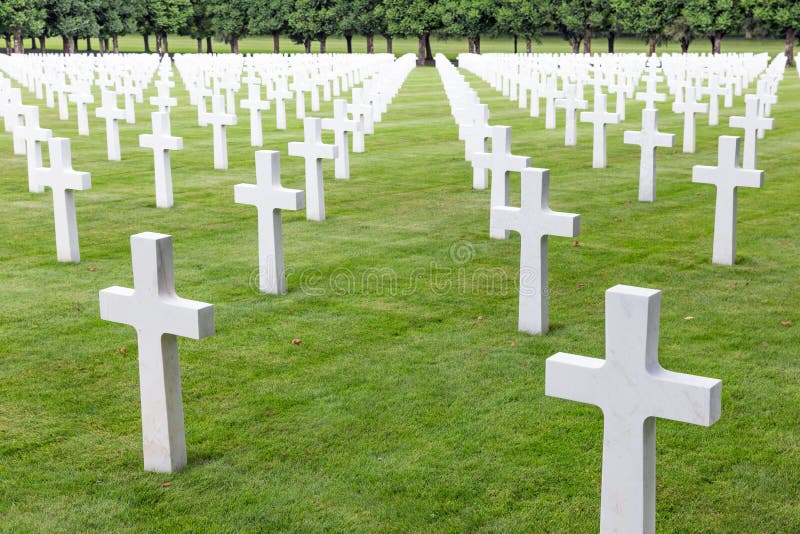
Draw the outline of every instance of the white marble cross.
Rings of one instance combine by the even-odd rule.
[[[472,162],[474,154],[479,153],[485,153],[488,149],[488,140],[491,139],[493,131],[489,123],[489,112],[488,105],[484,104],[480,104],[475,106],[477,110],[472,123],[459,126],[460,137],[464,140],[465,146],[465,160]],[[487,188],[489,183],[488,178],[488,167],[478,166],[473,164],[473,188],[477,190],[482,190]]]
[[[353,88],[351,92],[352,103],[348,105],[348,112],[357,120],[361,120],[363,125],[363,130],[365,134],[374,134],[374,113],[373,106],[366,97],[362,88]],[[354,149],[354,153],[359,151]]]
[[[212,96],[212,112],[208,113],[204,116],[204,123],[212,125],[214,154],[214,168],[224,170],[228,168],[228,152],[226,132],[226,126],[237,125],[237,116],[234,114],[226,113],[225,106],[225,96],[218,94]]]
[[[624,131],[624,143],[637,145],[641,147],[639,186],[638,200],[642,202],[654,202],[656,194],[655,180],[656,172],[655,156],[657,147],[673,147],[675,142],[675,134],[658,132],[658,110],[653,108],[645,108],[642,113],[642,131]]]
[[[261,99],[261,86],[256,84],[248,84],[248,98],[241,101],[240,104],[243,109],[248,109],[250,113],[251,146],[256,147],[261,147],[263,143],[262,111],[270,109],[270,101]]]
[[[257,151],[255,155],[257,185],[239,184],[234,187],[235,203],[257,206],[258,216],[259,285],[261,293],[283,294],[287,292],[282,239],[282,221],[281,210],[301,210],[305,205],[303,191],[285,188],[280,185],[280,153],[276,151]]]
[[[268,97],[275,101],[276,123],[276,129],[281,130],[286,130],[286,115],[285,100],[292,98],[293,93],[288,89],[285,78],[280,78],[275,81],[275,88],[273,91],[269,91]]]
[[[102,106],[96,109],[96,117],[105,119],[106,123],[107,151],[109,161],[117,161],[121,160],[119,133],[119,120],[126,119],[126,111],[117,107],[117,95],[114,91],[102,90]]]
[[[696,165],[693,168],[692,182],[713,185],[717,187],[712,263],[723,265],[734,265],[736,256],[737,191],[738,187],[759,188],[763,186],[764,172],[759,170],[745,169],[739,167],[739,160],[740,138],[736,136],[720,136],[718,150],[718,167]]]
[[[70,94],[69,99],[72,102],[76,104],[77,112],[77,118],[78,134],[82,136],[89,136],[90,134],[88,115],[88,104],[94,104],[95,100],[90,88],[86,87]]]
[[[666,371],[658,362],[660,291],[621,285],[606,290],[605,360],[562,353],[555,354],[546,360],[545,395],[595,405],[602,410],[604,420],[600,528],[601,534],[622,533],[655,534],[656,477],[655,446],[656,417],[705,426],[713,425],[720,417],[722,384],[720,380]]]
[[[170,96],[170,88],[175,86],[174,82],[167,79],[160,79],[153,84],[157,87],[157,96],[150,97],[150,104],[158,107],[160,112],[169,112],[171,107],[177,107],[177,99]]]
[[[732,128],[740,128],[744,129],[744,136],[743,159],[742,168],[747,169],[755,169],[757,164],[757,134],[759,130],[773,129],[774,125],[774,119],[761,116],[760,111],[760,102],[758,95],[745,95],[745,117],[733,116],[729,118],[729,126]]]
[[[491,208],[497,229],[516,231],[521,235],[519,302],[519,331],[532,334],[545,334],[548,330],[548,235],[567,237],[576,237],[579,232],[579,215],[551,211],[548,204],[550,171],[546,169],[526,168],[521,172],[521,207],[496,206]]]
[[[52,137],[52,130],[41,128],[39,124],[39,110],[38,106],[21,106],[24,116],[24,125],[19,125],[14,127],[14,136],[19,137],[24,141],[27,160],[27,166],[29,187],[29,191],[35,193],[40,193],[44,191],[43,187],[34,184],[33,175],[34,169],[42,166],[42,143]]]
[[[658,77],[648,77],[646,80],[646,88],[645,92],[638,92],[634,95],[636,100],[645,102],[645,108],[655,108],[655,102],[665,102],[667,95],[663,93],[658,93],[657,88]]]
[[[683,152],[688,153],[694,153],[696,144],[695,139],[695,114],[700,113],[706,113],[708,108],[707,104],[696,102],[695,86],[686,86],[684,102],[674,102],[672,108],[674,113],[680,113],[684,114],[683,144]]]
[[[322,159],[335,159],[339,153],[336,145],[330,145],[322,143],[321,134],[321,118],[305,118],[304,123],[304,142],[289,142],[288,147],[288,154],[292,156],[303,157],[305,161],[306,206],[307,220],[325,221],[325,205],[322,166]]]
[[[594,95],[594,107],[592,112],[582,112],[580,115],[581,122],[588,122],[593,124],[593,168],[605,168],[607,163],[606,136],[606,128],[607,124],[615,124],[619,123],[619,114],[607,112],[607,95],[597,91]]]
[[[177,336],[200,339],[214,334],[214,316],[213,305],[181,298],[175,294],[174,280],[172,236],[146,232],[131,236],[134,289],[115,286],[100,291],[99,297],[101,318],[108,321],[130,325],[136,328],[138,343],[144,470],[167,473],[182,469],[187,463]]]
[[[555,99],[554,104],[555,108],[565,108],[565,146],[575,146],[577,143],[577,115],[576,111],[586,109],[588,105],[587,101],[578,97],[576,85],[571,84],[566,84],[563,93],[565,97]]]
[[[323,130],[333,130],[335,138],[335,144],[337,147],[337,155],[335,161],[335,178],[340,179],[350,179],[349,151],[349,132],[353,132],[355,136],[361,129],[362,125],[360,121],[348,119],[348,104],[346,100],[340,99],[336,99],[333,103],[333,110],[334,114],[333,118],[328,118],[322,119],[321,125]]]
[[[491,171],[490,207],[503,206],[509,206],[509,172],[521,172],[530,165],[530,157],[511,155],[511,126],[492,126],[491,153],[479,152],[473,154],[473,165],[479,168],[485,168]],[[490,209],[490,237],[498,239],[507,239],[509,235],[508,230],[496,226],[494,222],[495,210]]]
[[[560,99],[564,97],[566,91],[558,90],[557,86],[558,80],[554,75],[547,78],[543,93],[545,100],[545,129],[556,129],[556,99]]]
[[[41,166],[32,171],[32,184],[39,191],[44,191],[44,187],[50,187],[53,194],[54,217],[57,255],[58,262],[71,262],[78,263],[80,259],[77,222],[75,209],[74,196],[74,190],[87,190],[91,188],[90,174],[85,172],[77,172],[72,169],[70,138],[51,138],[48,142],[50,165],[49,169]]]
[[[170,117],[169,112],[151,112],[153,134],[140,134],[139,139],[140,147],[153,149],[156,197],[156,206],[160,208],[170,208],[173,204],[173,196],[170,157],[170,150],[183,150],[183,138],[171,136]]]

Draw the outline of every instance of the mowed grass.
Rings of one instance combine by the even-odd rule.
[[[785,42],[781,39],[746,39],[735,37],[725,37],[722,42],[722,52],[740,53],[749,52],[768,52],[772,54],[783,53]],[[466,39],[444,39],[435,35],[430,38],[433,54],[442,53],[452,59],[468,51]],[[569,53],[572,49],[567,41],[556,35],[542,36],[541,42],[533,42],[533,53]],[[240,40],[240,53],[272,53],[274,49],[272,36],[249,36]],[[481,38],[481,52],[486,53],[514,53],[513,37],[487,37]],[[644,40],[633,37],[619,37],[615,43],[615,51],[619,53],[646,53],[649,47]],[[195,53],[197,49],[196,39],[179,35],[168,35],[170,53]],[[140,34],[120,36],[119,44],[121,52],[144,52],[144,40]],[[393,38],[393,52],[397,55],[410,53],[417,54],[418,40],[414,38]],[[330,53],[345,53],[347,49],[345,38],[333,36],[326,41],[326,50]],[[281,53],[304,53],[303,43],[295,43],[285,34],[280,41]],[[696,39],[690,46],[690,53],[711,53],[711,45],[707,39]],[[681,53],[679,43],[666,41],[657,46],[658,53]],[[362,36],[354,36],[352,43],[353,53],[366,53],[366,39]],[[592,52],[603,53],[608,50],[607,39],[600,37],[592,40]],[[230,45],[215,39],[212,45],[214,53],[226,53],[230,51]],[[386,51],[386,40],[377,34],[374,40],[374,52],[379,53]],[[51,38],[46,42],[49,51],[61,51],[61,41],[57,38]],[[518,52],[525,52],[525,40],[518,40]],[[152,52],[156,50],[155,37],[150,35],[150,45]],[[83,53],[86,49],[86,41],[81,39],[79,46]],[[312,45],[313,52],[319,52],[319,43],[315,41]],[[96,52],[99,44],[93,38],[93,48]],[[203,51],[207,50],[203,41]]]
[[[551,170],[551,208],[581,214],[580,247],[567,238],[550,238],[550,334],[534,337],[517,332],[518,235],[504,241],[488,239],[489,192],[471,189],[471,173],[436,70],[422,67],[414,71],[367,143],[367,153],[351,155],[351,181],[333,180],[333,162],[324,162],[328,220],[310,223],[303,212],[283,212],[283,229],[290,293],[281,297],[257,292],[256,210],[233,202],[233,185],[256,181],[247,114],[228,133],[231,169],[213,171],[211,128],[199,128],[185,90],[175,91],[181,106],[172,112],[173,133],[183,137],[186,149],[172,154],[175,208],[155,208],[151,152],[138,148],[137,135],[149,131],[150,105],[137,105],[137,124],[121,126],[123,162],[106,162],[104,124],[91,118],[92,137],[78,137],[74,116],[66,123],[42,105],[42,124],[71,139],[75,169],[92,172],[93,189],[76,193],[82,260],[78,265],[56,263],[51,194],[28,194],[25,158],[12,155],[10,134],[1,132],[0,245],[0,527],[6,531],[205,531],[590,532],[598,530],[603,417],[598,408],[544,396],[545,358],[559,351],[604,357],[604,291],[619,283],[662,289],[660,360],[666,369],[723,379],[723,418],[710,428],[659,420],[657,438],[657,524],[660,532],[791,532],[800,530],[800,417],[800,367],[798,163],[800,80],[788,70],[773,111],[777,126],[760,144],[759,166],[767,171],[764,189],[740,191],[738,264],[732,268],[711,265],[715,190],[690,182],[693,164],[716,165],[717,137],[740,131],[698,123],[697,154],[681,153],[682,118],[661,104],[660,130],[678,134],[677,149],[658,149],[658,201],[637,203],[639,148],[621,143],[623,129],[638,129],[641,104],[630,102],[626,123],[608,128],[608,169],[591,169],[591,124],[578,125],[578,147],[563,147],[563,111],[554,131],[468,73],[467,77],[491,109],[491,123],[513,126],[513,151]],[[144,473],[142,467],[136,333],[131,327],[100,321],[97,293],[107,286],[132,284],[129,236],[146,230],[174,235],[177,294],[215,304],[217,334],[202,341],[179,341],[189,466],[173,475]],[[304,189],[303,160],[286,156],[287,141],[303,138],[290,104],[288,131],[274,130],[274,111],[265,113],[265,148],[281,151],[284,186]],[[720,125],[744,111],[741,97],[733,108],[721,110]],[[519,202],[519,177],[512,177],[513,203]],[[331,116],[331,104],[324,102],[317,116]]]

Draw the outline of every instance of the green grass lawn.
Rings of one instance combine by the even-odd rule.
[[[578,125],[578,147],[563,147],[563,111],[558,130],[544,130],[544,118],[533,119],[472,75],[467,77],[490,107],[493,123],[513,126],[513,153],[532,157],[532,165],[551,168],[551,208],[581,214],[580,246],[565,238],[550,238],[550,334],[541,338],[517,333],[518,235],[504,242],[488,239],[489,192],[471,190],[471,173],[436,70],[422,67],[412,73],[363,153],[351,155],[351,181],[334,180],[332,161],[324,164],[328,221],[308,223],[303,212],[284,212],[284,238],[290,293],[281,297],[257,292],[256,210],[233,202],[233,184],[256,181],[247,114],[228,132],[230,171],[213,171],[211,129],[198,127],[184,90],[175,92],[182,106],[172,112],[173,134],[183,136],[186,149],[172,154],[175,208],[155,209],[151,151],[138,148],[137,135],[149,131],[150,105],[137,106],[137,125],[121,125],[123,162],[106,162],[103,122],[91,118],[92,137],[78,137],[74,116],[66,123],[42,105],[42,124],[71,139],[75,169],[92,173],[93,189],[76,193],[82,264],[56,263],[51,194],[28,194],[25,158],[12,155],[10,135],[0,131],[0,221],[0,529],[11,532],[325,531],[470,532],[485,531],[592,532],[598,529],[603,418],[598,408],[544,396],[544,359],[558,351],[604,357],[604,290],[620,283],[664,290],[659,358],[665,369],[723,379],[722,419],[710,428],[659,420],[657,437],[658,532],[796,532],[800,530],[800,284],[800,253],[797,169],[800,138],[800,79],[788,70],[773,111],[777,126],[760,144],[759,165],[767,172],[764,189],[740,191],[738,261],[734,268],[711,265],[715,189],[690,182],[693,164],[716,165],[717,137],[741,132],[699,123],[696,155],[680,152],[682,119],[661,103],[660,130],[678,133],[677,149],[659,149],[657,202],[637,203],[639,150],[622,142],[623,129],[638,129],[641,103],[629,103],[626,123],[608,128],[608,169],[591,169],[591,124]],[[146,230],[174,235],[177,294],[215,304],[217,334],[203,341],[179,341],[189,466],[172,476],[143,472],[135,330],[99,320],[98,290],[113,285],[132,286],[129,236]],[[303,160],[286,156],[287,142],[303,137],[290,105],[289,131],[275,132],[273,111],[265,114],[265,148],[280,150],[283,185],[304,189]],[[744,110],[742,98],[721,113],[720,124]],[[513,203],[519,200],[519,178],[512,178]],[[320,116],[331,115],[331,103],[324,103]]]
[[[727,36],[722,42],[722,52],[769,52],[773,55],[784,51],[784,41],[779,39],[749,40]],[[434,54],[440,52],[453,59],[459,54],[468,52],[466,39],[444,39],[433,35],[431,43]],[[273,53],[273,41],[271,36],[250,36],[240,41],[240,53]],[[567,41],[558,36],[544,36],[540,43],[533,43],[533,52],[568,53],[571,49]],[[481,52],[486,53],[509,53],[514,51],[512,37],[495,38],[485,37],[481,39]],[[630,37],[616,39],[615,52],[646,53],[649,48],[644,40]],[[197,49],[196,41],[192,38],[176,35],[169,35],[169,50],[173,53],[195,53]],[[397,55],[408,53],[417,54],[418,42],[417,38],[394,38],[392,51]],[[133,34],[120,37],[120,49],[124,52],[141,52],[145,49],[142,36]],[[331,53],[346,53],[346,40],[340,37],[332,37],[327,40],[327,51]],[[304,51],[302,44],[293,43],[287,36],[282,36],[280,43],[282,53],[300,53]],[[712,51],[708,39],[697,39],[691,45],[690,52],[705,53]],[[658,53],[680,53],[680,46],[675,42],[668,41],[658,46]],[[607,40],[602,37],[593,39],[591,51],[599,53],[607,51]],[[353,40],[353,52],[366,53],[366,39],[357,35]],[[230,46],[216,39],[213,43],[213,52],[230,52]],[[386,43],[382,36],[375,36],[375,52],[386,52]],[[50,38],[47,45],[49,50],[61,50],[60,38]],[[518,52],[525,52],[525,41],[518,41]],[[155,37],[150,35],[151,50],[155,51]],[[85,39],[80,41],[80,51],[86,51]],[[313,42],[313,52],[318,52],[319,42]],[[93,40],[94,50],[98,47],[97,41]]]

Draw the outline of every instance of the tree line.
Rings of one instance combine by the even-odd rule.
[[[30,38],[33,49],[45,50],[47,37],[61,38],[64,52],[77,52],[82,40],[90,51],[95,38],[99,52],[119,52],[118,36],[135,33],[143,35],[145,51],[152,52],[151,36],[157,53],[169,53],[168,34],[188,35],[197,41],[197,52],[212,52],[213,38],[229,44],[232,52],[238,52],[240,40],[250,35],[272,35],[275,52],[280,52],[280,39],[283,34],[310,51],[314,42],[319,43],[319,52],[325,52],[328,36],[343,36],[351,53],[353,37],[365,37],[368,53],[373,53],[375,36],[385,37],[387,52],[391,52],[393,37],[416,37],[420,62],[432,59],[430,36],[467,39],[469,52],[480,53],[482,36],[512,36],[515,53],[522,40],[528,53],[544,33],[560,33],[575,52],[591,52],[593,38],[606,38],[608,51],[613,53],[615,38],[622,33],[642,37],[653,54],[656,45],[667,40],[677,41],[685,53],[695,39],[708,39],[712,53],[720,53],[722,37],[732,34],[786,39],[787,65],[793,65],[794,43],[800,34],[800,0],[1,0],[0,5],[0,34],[5,36],[6,52],[24,53],[26,39]]]

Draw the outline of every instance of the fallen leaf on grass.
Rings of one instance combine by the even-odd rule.
[[[579,242],[580,241],[575,240],[574,242],[573,240],[572,246],[575,247],[579,247],[581,246]]]
[[[290,342],[294,345],[299,345],[302,343],[301,339],[297,338],[295,338]]]
[[[124,346],[120,348],[119,347],[118,352],[121,354],[127,354],[127,350]]]
[[[166,488],[171,486],[171,482],[165,482],[160,486]]]
[[[689,320],[693,320],[696,318],[692,316],[687,316],[683,318],[685,319],[683,320],[691,321]]]
[[[578,283],[577,286],[578,289],[582,289],[586,287],[586,284],[584,283]]]
[[[97,270],[97,268],[95,267],[89,267],[88,270],[92,272],[98,271]]]
[[[516,347],[516,342],[514,341],[512,341],[511,344],[512,347]]]
[[[792,326],[792,321],[788,320],[784,321],[781,321],[780,324],[785,327]]]
[[[760,344],[759,342],[759,347],[764,348],[768,347],[766,342],[761,342]]]

